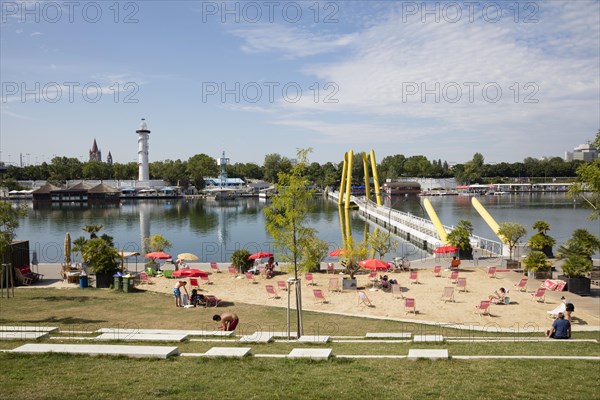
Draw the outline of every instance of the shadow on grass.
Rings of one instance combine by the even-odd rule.
[[[78,302],[101,301],[106,301],[109,299],[99,297],[79,296],[39,296],[37,297],[32,297],[31,300],[43,300],[47,302],[57,302],[70,301]]]
[[[29,323],[34,324],[49,323],[70,325],[87,324],[91,324],[104,323],[108,322],[107,320],[97,319],[90,319],[74,317],[65,317],[63,318],[49,317],[44,319],[30,320],[21,320],[17,322],[22,323]]]

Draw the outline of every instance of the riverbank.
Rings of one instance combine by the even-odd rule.
[[[448,279],[449,271],[442,271],[442,278],[433,275],[433,265],[447,266],[448,261],[431,259],[413,262],[411,267],[417,270],[420,284],[410,284],[407,272],[387,274],[393,279],[397,279],[402,288],[403,297],[415,298],[417,313],[405,313],[403,300],[381,289],[373,290],[373,285],[366,274],[357,275],[358,286],[363,288],[375,307],[359,305],[356,291],[334,292],[329,291],[329,279],[341,279],[341,274],[314,273],[315,286],[309,285],[302,275],[302,295],[303,309],[317,312],[432,324],[451,324],[474,330],[513,330],[542,332],[552,324],[547,312],[559,305],[561,296],[565,296],[575,304],[576,310],[573,314],[573,332],[600,330],[600,289],[596,287],[593,291],[595,296],[583,297],[566,292],[546,292],[546,302],[532,301],[531,294],[543,281],[530,279],[527,292],[520,292],[513,285],[525,276],[521,273],[510,271],[498,273],[495,278],[488,277],[487,266],[498,265],[498,259],[480,260],[478,267],[470,261],[464,261],[458,275],[467,279],[467,292],[454,292],[454,301],[444,302],[441,297],[445,287],[455,287]],[[293,275],[279,270],[273,280],[257,276],[255,285],[244,277],[233,278],[227,270],[229,264],[220,262],[219,267],[222,273],[209,273],[210,284],[200,283],[201,293],[214,295],[230,304],[226,310],[235,312],[235,303],[242,303],[279,307],[287,307],[287,292],[278,288],[277,281],[285,281]],[[45,279],[33,287],[54,287],[60,289],[80,290],[77,284],[66,284],[59,278],[60,264],[40,264],[39,272],[45,274]],[[475,314],[475,306],[501,287],[509,289],[510,305],[491,305],[489,317]],[[149,285],[140,285],[139,289],[161,293],[170,297],[175,280],[161,277],[152,279]],[[321,289],[329,303],[318,304],[313,295],[313,289]],[[266,284],[272,284],[280,297],[276,299],[269,298],[265,288]],[[211,271],[209,263],[190,263],[190,267]]]

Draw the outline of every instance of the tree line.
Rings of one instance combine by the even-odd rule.
[[[529,157],[520,162],[485,163],[484,157],[479,153],[475,153],[472,159],[462,164],[449,165],[446,160],[430,160],[422,155],[411,156],[407,157],[401,154],[384,157],[378,166],[380,183],[388,179],[396,179],[409,177],[430,178],[454,178],[460,183],[466,184],[492,182],[501,182],[505,179],[520,178],[524,180],[536,177],[540,179],[555,177],[576,177],[577,167],[586,163],[577,160],[568,162],[559,157],[537,159]],[[134,180],[138,178],[138,166],[136,162],[108,164],[96,161],[82,162],[75,157],[53,157],[49,164],[45,162],[38,165],[17,166],[9,165],[3,177],[3,184],[11,188],[16,186],[16,180],[43,180],[59,184],[67,180],[87,179],[110,180]],[[163,180],[173,185],[204,187],[204,177],[217,177],[220,170],[216,159],[205,154],[197,154],[186,160],[168,160],[152,162],[149,166],[150,179]],[[295,164],[294,160],[276,153],[266,155],[262,165],[255,163],[235,163],[227,166],[228,177],[235,178],[264,180],[273,183],[278,183],[278,173],[289,173]],[[341,179],[342,163],[327,162],[322,164],[312,162],[306,166],[306,174],[311,183],[321,187],[337,185]],[[353,179],[357,182],[364,181],[363,153],[355,153],[353,161]]]

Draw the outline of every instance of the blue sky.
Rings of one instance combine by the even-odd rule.
[[[131,1],[127,2],[1,2],[0,52],[0,137],[2,161],[17,162],[21,152],[25,163],[48,161],[54,154],[86,159],[94,137],[105,157],[110,150],[116,162],[136,161],[137,144],[135,131],[142,116],[150,128],[150,160],[183,159],[202,152],[218,158],[224,149],[232,162],[263,162],[265,154],[276,153],[293,158],[297,148],[313,147],[311,162],[342,161],[344,152],[375,150],[378,159],[400,153],[460,163],[471,159],[474,152],[481,152],[488,162],[519,161],[528,156],[563,156],[565,151],[594,138],[600,124],[600,1],[496,2],[399,2],[276,2]]]

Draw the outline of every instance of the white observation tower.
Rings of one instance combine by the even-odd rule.
[[[139,173],[138,180],[143,181],[149,181],[149,162],[148,158],[149,152],[149,147],[148,142],[149,138],[150,130],[148,130],[147,125],[143,117],[136,133],[138,134],[138,163]]]

